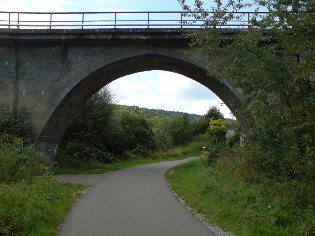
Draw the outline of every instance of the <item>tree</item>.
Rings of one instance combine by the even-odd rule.
[[[220,112],[220,110],[217,106],[214,106],[210,107],[205,116],[205,117],[207,120],[208,122],[211,119],[217,120],[220,119],[224,119],[224,115]]]
[[[210,107],[206,114],[204,118],[206,122],[206,125],[205,130],[209,131],[208,130],[209,126],[209,122],[211,119],[216,120],[220,119],[224,120],[224,116],[221,112],[219,108],[217,106],[213,106],[211,107]]]
[[[315,163],[315,97],[314,82],[315,55],[314,20],[315,4],[311,1],[278,1],[274,0],[268,1],[257,0],[252,2],[239,1],[229,1],[225,4],[219,0],[213,0],[213,6],[214,14],[198,14],[192,13],[196,18],[204,20],[207,30],[189,33],[192,40],[191,46],[196,48],[196,52],[206,56],[210,65],[214,70],[210,75],[223,82],[227,81],[233,88],[240,88],[243,97],[242,106],[238,111],[238,117],[245,121],[247,142],[253,143],[246,148],[254,146],[259,150],[260,155],[252,155],[253,166],[259,171],[270,176],[278,175],[307,180],[314,179]],[[227,24],[231,20],[243,17],[235,12],[249,9],[254,7],[266,9],[270,13],[262,15],[255,13],[250,20],[253,26],[244,30],[234,31],[233,37],[226,35],[225,31],[217,29]],[[205,11],[203,2],[196,0],[193,10]],[[183,6],[188,12],[192,9],[185,1],[181,1]],[[214,62],[219,58],[221,62],[217,66]]]
[[[97,160],[101,161],[110,162],[112,157],[108,155],[108,151],[112,129],[112,124],[111,120],[114,107],[113,104],[113,98],[110,92],[107,88],[103,88],[102,90],[91,97],[77,112],[71,124],[66,131],[61,141],[60,149],[62,154],[66,153],[71,156],[76,156],[76,158],[86,162]],[[57,159],[61,156],[58,154]]]
[[[211,107],[210,107],[206,114],[201,118],[199,120],[195,121],[192,123],[193,135],[204,134],[208,131],[209,124],[209,120],[212,119],[224,119],[224,115],[222,114],[217,106],[213,106]]]
[[[215,119],[211,118],[209,122],[209,126],[208,129],[211,136],[211,139],[214,144],[223,143],[225,140],[225,135],[228,129],[228,127],[224,119]]]
[[[174,145],[181,145],[186,144],[192,140],[192,136],[193,132],[192,127],[187,114],[186,114],[179,116],[173,120],[172,124],[171,125],[171,133]]]
[[[155,115],[149,118],[149,120],[150,126],[152,129],[154,137],[154,141],[157,149],[164,150],[172,147],[173,146],[173,142],[171,134],[171,126],[173,118],[165,116],[159,115]]]
[[[144,115],[131,108],[127,107],[116,107],[114,115],[114,125],[113,130],[114,132],[111,139],[111,146],[110,150],[115,154],[123,157],[126,153],[129,157],[134,156],[144,156],[146,155],[155,148],[154,135],[148,121]]]

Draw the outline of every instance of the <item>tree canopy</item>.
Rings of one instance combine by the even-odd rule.
[[[203,2],[196,0],[193,6],[189,6],[185,1],[181,1],[183,8],[187,10],[187,15],[192,9],[204,12],[209,9],[216,12],[212,14],[192,13],[196,18],[204,20],[206,30],[190,32],[189,36],[193,39],[191,44],[201,56],[206,56],[209,64],[214,69],[211,75],[221,81],[229,83],[233,88],[240,88],[243,97],[242,106],[238,110],[238,116],[246,122],[246,127],[243,131],[246,135],[246,139],[260,150],[260,155],[252,157],[254,165],[261,171],[269,175],[282,175],[307,179],[314,178],[315,162],[315,79],[314,75],[315,61],[314,37],[315,23],[315,6],[314,1],[264,1],[260,0],[250,1],[222,1],[218,0]],[[239,17],[236,13],[254,8],[258,12],[251,17],[250,22],[252,26],[245,29],[233,30],[233,37],[227,37],[226,31],[218,27],[227,25],[230,20]],[[269,14],[259,14],[258,9],[264,9]],[[218,57],[222,62],[218,65],[212,63]],[[206,9],[205,5],[210,2],[212,8]]]

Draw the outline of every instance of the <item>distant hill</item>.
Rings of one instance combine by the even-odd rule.
[[[175,118],[182,115],[188,115],[189,120],[193,121],[202,118],[203,116],[195,114],[191,114],[182,112],[174,111],[168,111],[161,109],[155,109],[141,108],[137,106],[130,106],[122,105],[118,105],[116,106],[127,107],[136,111],[142,114],[147,114],[145,115],[152,116],[157,115],[170,117]]]

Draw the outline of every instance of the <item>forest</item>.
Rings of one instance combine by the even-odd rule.
[[[57,160],[58,165],[65,166],[73,166],[82,164],[87,165],[99,162],[108,163],[139,158],[145,158],[152,157],[156,153],[187,145],[191,143],[195,143],[196,149],[190,151],[201,151],[203,146],[208,146],[210,138],[208,133],[210,118],[225,120],[218,107],[210,107],[208,112],[203,116],[193,115],[184,113],[143,108],[132,106],[131,107],[113,104],[113,96],[108,88],[105,87],[98,93],[91,97],[76,115],[72,124],[66,131],[60,144]],[[228,124],[236,129],[238,125],[236,120],[229,120]]]

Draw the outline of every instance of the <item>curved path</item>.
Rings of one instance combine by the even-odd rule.
[[[174,196],[168,187],[165,180],[165,172],[170,168],[186,160],[183,161],[175,161],[144,165],[123,170],[104,175],[95,175],[90,177],[89,184],[95,186],[88,191],[76,204],[69,213],[59,231],[59,236],[148,236],[201,236],[205,235],[210,236],[216,235],[190,213]]]

